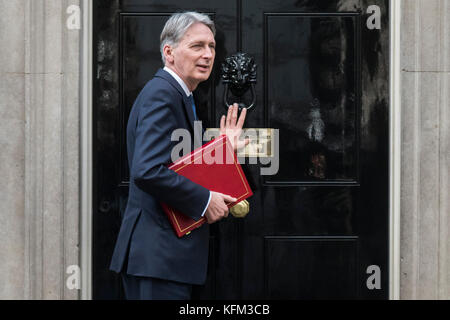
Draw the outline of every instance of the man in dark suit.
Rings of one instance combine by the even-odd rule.
[[[194,12],[172,14],[161,34],[161,53],[165,67],[157,72],[154,78],[146,84],[135,101],[128,120],[127,133],[127,147],[130,170],[129,198],[111,262],[110,269],[121,274],[127,299],[190,299],[192,284],[203,284],[206,278],[209,238],[209,225],[227,216],[229,211],[226,203],[236,201],[231,196],[211,191],[168,169],[167,165],[172,162],[171,151],[177,142],[171,140],[172,131],[182,128],[188,129],[193,137],[194,122],[197,118],[192,93],[200,82],[207,80],[211,72],[215,56],[215,26],[208,16]],[[181,238],[177,237],[159,203],[164,202],[176,209],[197,220],[204,215],[208,223]],[[238,141],[245,118],[246,110],[241,111],[241,116],[237,119],[237,104],[229,107],[227,116],[222,117],[220,123],[220,132],[228,135],[235,150],[247,144],[248,140]]]

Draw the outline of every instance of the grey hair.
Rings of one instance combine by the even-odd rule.
[[[190,12],[174,13],[168,20],[165,25],[161,33],[160,38],[160,49],[163,65],[165,65],[165,59],[163,49],[166,44],[167,44],[175,48],[186,32],[193,24],[198,23],[202,23],[208,27],[209,27],[215,37],[216,31],[214,23],[207,15],[196,12]]]

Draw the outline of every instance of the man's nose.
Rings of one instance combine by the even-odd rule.
[[[204,51],[204,55],[203,53],[204,58],[209,58],[209,59],[213,57],[213,52],[209,46],[207,46],[207,47]]]

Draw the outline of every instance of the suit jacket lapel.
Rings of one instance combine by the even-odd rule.
[[[162,69],[159,69],[157,73],[156,72],[155,77],[160,77],[166,80],[180,92],[183,98],[183,106],[188,117],[189,123],[191,127],[192,133],[194,130],[194,120],[195,120],[193,112],[192,107],[190,104],[189,100],[184,91],[177,81],[166,71]]]

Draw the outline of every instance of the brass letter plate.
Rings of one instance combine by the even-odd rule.
[[[246,147],[242,148],[237,151],[237,157],[262,158],[273,157],[273,146],[272,142],[273,132],[274,128],[244,128],[240,138],[242,140],[246,138],[250,138],[250,143]],[[204,140],[209,141],[219,136],[219,128],[207,128],[204,134]]]

